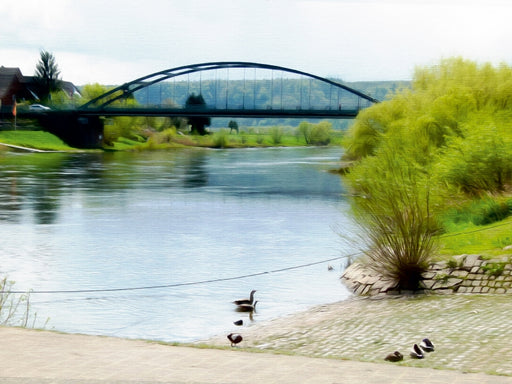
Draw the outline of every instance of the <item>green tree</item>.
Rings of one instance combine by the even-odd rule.
[[[106,145],[111,145],[121,137],[124,137],[134,139],[138,139],[145,119],[141,117],[118,116],[106,120],[104,131],[104,141]],[[82,90],[82,98],[84,103],[97,97],[107,92],[109,88],[103,85],[97,83],[85,85]],[[132,97],[125,99],[116,101],[112,104],[114,105],[136,106],[136,100]]]
[[[191,127],[192,133],[202,135],[207,134],[206,127],[210,125],[211,121],[210,117],[196,116],[192,116],[187,119]],[[206,102],[201,94],[198,95],[192,94],[186,99],[186,107],[194,109],[204,109],[206,106]]]
[[[93,99],[100,96],[108,91],[109,89],[105,86],[98,83],[94,83],[92,84],[88,84],[83,87],[81,91],[82,96],[84,103]]]
[[[310,137],[310,144],[321,146],[330,144],[331,136],[332,124],[326,121],[322,121],[313,125],[311,130]]]
[[[61,89],[62,82],[59,78],[60,72],[55,58],[52,53],[42,50],[40,53],[40,59],[36,66],[35,78],[38,85],[41,98],[45,100],[49,99],[51,97],[51,93]]]
[[[306,143],[306,144],[310,144],[311,140],[311,126],[312,124],[305,121],[302,121],[299,125],[297,129],[298,129],[299,134],[303,136]]]
[[[230,120],[228,124],[228,128],[230,128],[230,134],[234,129],[238,135],[239,132],[239,130],[238,123],[236,121],[232,120]]]

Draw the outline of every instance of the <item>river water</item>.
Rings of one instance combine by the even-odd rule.
[[[68,332],[184,342],[200,340],[220,333],[243,329],[234,326],[233,321],[241,319],[246,325],[307,309],[312,306],[346,299],[350,294],[338,279],[347,261],[340,257],[357,253],[357,228],[351,220],[340,177],[326,171],[335,167],[342,153],[340,148],[274,148],[215,150],[197,149],[136,153],[38,154],[6,153],[0,155],[0,273],[15,282],[15,290],[31,290],[30,307],[37,326]],[[249,295],[250,289],[256,289],[257,308],[253,315],[236,312],[232,301]]]

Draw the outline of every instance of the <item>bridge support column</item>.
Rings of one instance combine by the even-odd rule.
[[[43,129],[59,137],[67,144],[73,147],[85,149],[93,149],[102,147],[104,127],[103,119],[98,116],[83,116],[73,111],[63,111],[61,112],[54,112],[45,116],[41,116],[40,122]]]

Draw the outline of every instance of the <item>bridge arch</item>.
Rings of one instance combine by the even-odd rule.
[[[359,110],[362,102],[367,106],[380,101],[364,93],[333,80],[302,71],[275,65],[251,62],[233,61],[228,62],[211,62],[187,65],[156,72],[139,78],[114,88],[82,105],[78,109],[84,111],[93,109],[98,110],[104,110],[110,106],[115,102],[121,100],[134,96],[136,92],[146,89],[156,84],[160,83],[183,76],[189,76],[192,74],[218,70],[240,69],[244,69],[244,88],[245,86],[245,69],[252,69],[256,70],[261,69],[269,71],[273,75],[274,71],[278,71],[291,76],[296,76],[311,81],[317,81],[324,85],[333,88],[338,94],[338,100],[329,100],[329,105],[324,107],[330,109],[341,109],[341,105],[339,92],[343,92],[345,100],[349,96],[355,100],[352,109]],[[262,108],[273,109],[273,98],[272,95],[270,104]],[[302,102],[296,102],[293,108],[302,109]],[[228,91],[226,88],[226,109],[228,109]],[[241,108],[246,110],[245,101]],[[270,92],[273,93],[273,85]],[[199,93],[201,94],[201,84]]]

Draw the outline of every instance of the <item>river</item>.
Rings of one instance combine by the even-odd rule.
[[[254,323],[303,310],[315,305],[347,299],[349,292],[338,280],[347,260],[340,257],[357,253],[358,228],[351,220],[340,177],[326,171],[334,168],[342,153],[340,147],[324,148],[290,148],[217,150],[199,149],[135,153],[6,153],[0,154],[0,237],[0,273],[15,282],[15,290],[30,291],[30,307],[36,326],[67,332],[182,342],[191,342],[225,332],[240,330]],[[251,289],[256,289],[257,308],[252,315],[236,312],[232,300],[248,296]],[[232,323],[240,319],[245,323],[240,329]]]

